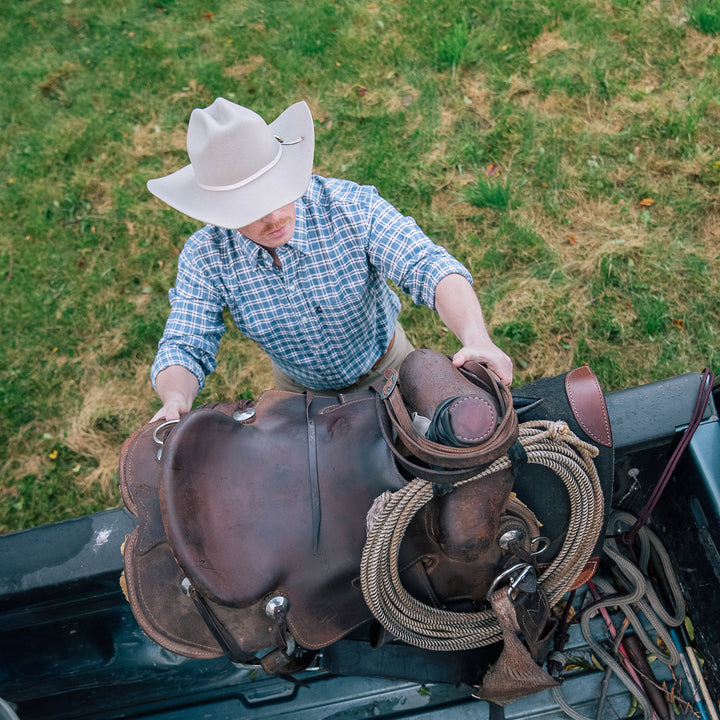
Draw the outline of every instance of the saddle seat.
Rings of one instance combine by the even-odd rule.
[[[236,406],[223,404],[195,411],[175,429],[164,446],[159,476],[160,499],[168,539],[177,561],[194,587],[201,588],[208,599],[224,607],[249,608],[256,605],[266,627],[265,604],[276,595],[289,600],[291,633],[302,646],[313,650],[330,644],[368,618],[358,583],[358,568],[348,561],[362,546],[366,534],[364,511],[381,492],[398,489],[405,483],[377,426],[372,395],[368,393],[339,404],[335,400],[271,390],[261,394],[248,420],[235,420]],[[272,644],[272,636],[261,647]]]

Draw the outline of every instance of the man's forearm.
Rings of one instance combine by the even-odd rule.
[[[470,360],[486,363],[500,378],[508,386],[512,381],[512,360],[494,344],[487,329],[480,304],[471,285],[461,274],[451,274],[444,277],[437,285],[435,295],[435,307],[443,323],[458,337],[463,347],[455,354],[453,361],[455,365],[460,365]]]
[[[474,342],[492,342],[486,326],[480,304],[471,285],[461,274],[451,274],[444,277],[436,287],[435,304],[438,314],[443,322],[458,338],[465,346]]]

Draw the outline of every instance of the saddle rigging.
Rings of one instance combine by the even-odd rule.
[[[420,635],[431,635],[429,616],[464,627],[466,648],[502,641],[507,649],[522,635],[530,652],[524,660],[529,675],[543,660],[554,625],[548,611],[567,588],[593,569],[592,557],[600,546],[612,481],[612,443],[601,389],[588,367],[523,389],[515,397],[483,366],[471,363],[459,371],[441,353],[418,349],[396,370],[388,371],[382,388],[330,398],[268,390],[254,402],[220,403],[199,407],[174,424],[154,423],[139,430],[124,443],[119,465],[124,504],[138,519],[138,527],[128,538],[124,547],[126,592],[137,621],[154,641],[178,654],[199,658],[226,656],[284,676],[307,667],[319,650],[379,622],[389,640],[424,647],[385,606],[388,597],[402,596],[401,616],[409,614]],[[479,697],[507,703],[522,690],[492,689],[493,670],[483,666],[469,673]],[[552,420],[551,426],[519,426],[515,404],[526,408],[523,420]],[[368,532],[366,515],[373,508],[380,518]],[[547,452],[560,446],[564,459],[548,459]],[[590,480],[572,480],[579,467]],[[568,433],[580,439],[574,448],[566,442]],[[441,623],[436,632],[447,637],[449,630]],[[490,633],[476,631],[477,619]],[[491,681],[483,691],[483,674]]]

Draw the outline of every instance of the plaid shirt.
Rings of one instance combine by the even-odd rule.
[[[260,345],[280,369],[304,386],[317,389],[340,388],[351,385],[384,354],[392,336],[400,308],[400,300],[385,282],[388,277],[417,303],[434,308],[435,287],[447,274],[460,273],[472,282],[469,272],[442,248],[427,238],[412,218],[403,216],[370,186],[361,186],[347,181],[314,176],[305,195],[296,202],[296,225],[293,240],[277,250],[282,266],[274,268],[270,254],[237,231],[208,225],[191,235],[179,257],[176,286],[169,291],[171,310],[151,373],[153,384],[158,373],[170,365],[182,365],[197,377],[201,390],[206,376],[215,370],[219,343],[224,331],[223,310],[226,306],[240,331]]]

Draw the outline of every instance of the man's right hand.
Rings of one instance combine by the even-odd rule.
[[[153,417],[151,422],[163,419],[167,421],[177,420],[191,409],[199,388],[197,379],[193,373],[181,366],[170,366],[159,373],[156,378],[156,389],[162,401],[163,405]]]
[[[150,422],[154,422],[158,420],[177,420],[190,409],[183,404],[168,402],[153,416]]]

